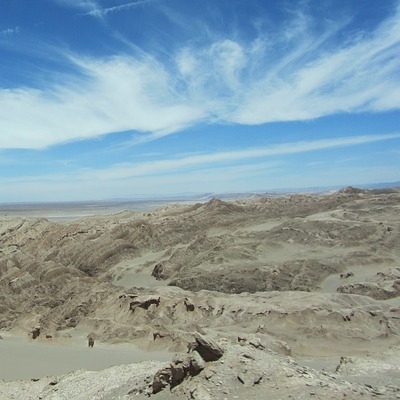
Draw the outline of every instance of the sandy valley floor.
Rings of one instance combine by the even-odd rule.
[[[215,199],[195,204],[169,204],[155,210],[99,212],[83,217],[71,211],[48,220],[43,210],[40,217],[15,212],[0,216],[0,380],[0,399],[132,399],[153,397],[157,399],[317,399],[400,398],[400,190],[373,191],[347,188],[338,192],[323,195],[259,196],[227,202]],[[196,332],[218,344],[224,355],[216,361],[204,361],[201,371],[182,378],[179,384],[153,395],[151,388],[155,373],[166,366],[176,353],[183,357]],[[87,348],[87,335],[95,337],[94,349]]]

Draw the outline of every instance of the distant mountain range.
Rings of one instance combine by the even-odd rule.
[[[206,202],[214,198],[228,201],[230,200],[243,199],[261,196],[278,196],[289,195],[297,193],[320,193],[338,191],[345,188],[345,185],[337,186],[303,187],[305,188],[280,188],[265,190],[259,190],[244,192],[238,192],[214,193],[210,192],[204,193],[192,193],[188,192],[169,195],[138,196],[134,198],[116,198],[101,200],[73,201],[61,202],[54,201],[32,202],[12,202],[0,203],[1,209],[12,211],[16,207],[17,209],[36,208],[42,208],[43,206],[70,207],[84,207],[91,208],[114,207],[121,208],[124,204],[126,205],[134,203],[138,206],[146,204],[151,204],[155,207],[160,204],[190,202]],[[351,187],[359,189],[381,189],[400,188],[400,181],[394,182],[387,182],[356,185],[351,185]]]

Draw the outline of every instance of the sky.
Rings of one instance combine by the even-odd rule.
[[[95,0],[0,0],[0,202],[74,201],[167,196],[187,194],[268,191],[277,189],[357,185],[400,181],[400,0]]]

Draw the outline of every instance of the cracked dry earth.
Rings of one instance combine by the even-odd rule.
[[[16,337],[28,346],[42,346],[44,353],[49,348],[46,344],[73,351],[91,335],[96,343],[90,354],[106,350],[113,354],[128,347],[133,352],[148,352],[148,359],[140,362],[116,362],[104,369],[78,368],[53,375],[51,363],[46,374],[35,373],[35,359],[31,360],[31,379],[9,378],[0,381],[0,399],[266,399],[331,399],[400,398],[400,190],[364,190],[347,188],[338,192],[322,195],[260,196],[228,202],[214,199],[206,203],[169,205],[149,213],[124,211],[116,214],[94,216],[60,223],[41,218],[14,215],[0,217],[0,349],[6,355],[7,345]],[[193,344],[197,334],[221,348],[220,358],[209,360]],[[67,361],[61,356],[54,360],[54,368]],[[8,365],[3,356],[0,372],[5,374]],[[88,357],[87,348],[82,348],[82,360]]]

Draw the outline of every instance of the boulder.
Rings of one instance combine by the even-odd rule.
[[[170,366],[171,376],[170,383],[172,388],[180,384],[186,377],[191,376],[195,376],[199,374],[205,367],[204,362],[200,356],[196,352],[191,355],[187,355],[183,356],[181,355],[175,356],[171,362]]]
[[[32,335],[32,339],[35,339],[40,335],[41,331],[41,327],[36,327],[30,332]]]
[[[162,264],[161,263],[157,263],[159,264],[156,264],[151,274],[157,280],[162,280],[167,279],[168,275],[167,275],[165,270]]]
[[[200,355],[205,361],[215,361],[221,358],[224,352],[222,348],[218,344],[212,340],[205,337],[199,333],[196,332],[194,336],[195,340],[197,344],[194,348]]]
[[[194,311],[195,307],[193,301],[189,298],[186,297],[184,300],[184,304],[186,308],[186,311],[190,312]]]
[[[171,374],[171,369],[168,367],[158,370],[154,376],[152,383],[152,393],[155,394],[159,392],[169,385],[170,384]]]
[[[263,375],[261,372],[254,368],[242,368],[237,375],[238,380],[246,387],[251,387],[259,383],[262,379]]]
[[[153,378],[152,389],[153,394],[157,393],[166,387],[174,388],[183,382],[186,377],[198,375],[205,367],[203,359],[196,353],[189,355],[178,355],[173,358],[170,365],[158,371]]]

